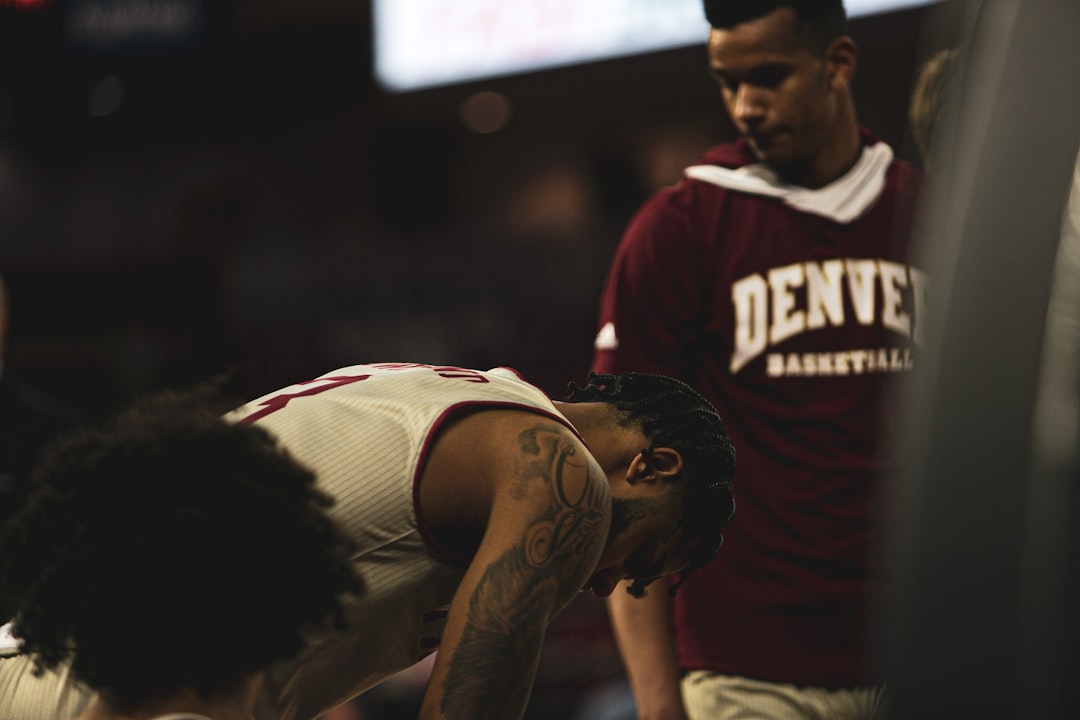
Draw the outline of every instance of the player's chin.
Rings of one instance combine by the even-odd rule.
[[[748,137],[749,145],[753,153],[759,161],[777,169],[781,169],[794,162],[794,155],[790,140],[790,134],[785,132],[779,132],[766,137]]]
[[[775,145],[766,145],[765,147],[754,147],[754,153],[759,161],[775,169],[780,170],[784,169],[794,161],[791,155],[782,148]]]

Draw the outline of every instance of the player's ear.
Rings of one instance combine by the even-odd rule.
[[[681,473],[683,468],[683,460],[679,452],[671,448],[662,447],[644,450],[636,455],[628,467],[626,479],[629,484],[642,483],[662,483],[674,481]]]
[[[854,79],[857,65],[857,47],[852,37],[842,36],[833,40],[826,49],[824,57],[830,88],[836,91],[848,90]]]

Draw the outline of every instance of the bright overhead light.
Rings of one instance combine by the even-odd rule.
[[[375,77],[385,89],[402,92],[483,79],[704,43],[708,32],[700,0],[587,0],[398,0],[373,0]],[[846,0],[849,17],[855,17],[929,4],[937,0]]]

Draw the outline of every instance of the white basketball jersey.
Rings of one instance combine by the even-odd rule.
[[[545,394],[505,367],[488,371],[400,363],[350,366],[249,402],[227,416],[230,420],[254,423],[272,432],[296,459],[316,472],[319,487],[336,500],[331,513],[357,545],[354,562],[365,583],[365,593],[347,605],[348,630],[323,636],[298,660],[282,664],[269,673],[256,720],[308,720],[413,664],[437,648],[450,601],[464,573],[465,562],[443,553],[428,533],[418,506],[418,483],[434,439],[441,426],[465,409],[510,408],[538,412],[570,427]],[[287,578],[282,578],[283,592],[304,592],[302,587],[291,587]]]

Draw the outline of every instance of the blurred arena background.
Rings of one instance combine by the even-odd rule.
[[[94,412],[149,388],[195,381],[210,373],[236,367],[244,393],[259,391],[343,364],[392,358],[474,366],[511,363],[555,395],[587,369],[600,282],[627,217],[647,193],[671,181],[710,141],[730,135],[718,94],[705,71],[704,40],[683,47],[406,91],[387,90],[374,76],[372,4],[355,0],[0,0],[0,271],[7,277],[14,303],[8,366],[42,387]],[[855,88],[862,120],[916,162],[904,115],[915,66],[927,52],[924,26],[948,27],[949,2],[855,17],[852,28],[863,54]]]
[[[512,365],[554,397],[587,372],[602,277],[629,215],[649,193],[670,182],[710,143],[733,135],[705,65],[703,31],[698,42],[405,89],[389,87],[376,76],[376,16],[369,0],[0,0],[0,268],[12,295],[12,322],[5,367],[90,414],[104,413],[141,392],[235,372],[235,392],[251,396],[348,363],[401,360],[479,367]],[[862,53],[854,91],[861,119],[911,162],[920,162],[907,122],[907,106],[917,66],[936,50],[954,43],[959,2],[944,0],[855,16],[851,29]],[[529,718],[570,718],[622,675],[601,604],[584,598],[552,627]],[[549,22],[582,3],[548,2]]]

